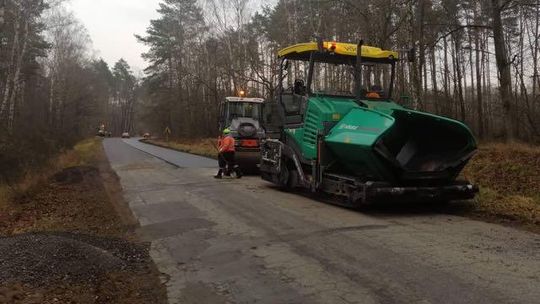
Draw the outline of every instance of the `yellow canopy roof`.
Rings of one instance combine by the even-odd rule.
[[[317,42],[311,42],[298,44],[285,48],[278,52],[278,56],[281,58],[288,58],[302,60],[308,60],[311,53],[318,50]],[[383,50],[379,48],[362,45],[362,58],[368,59],[373,59],[376,61],[397,60],[399,56],[398,52]],[[323,48],[331,54],[335,54],[345,56],[357,56],[357,45],[349,43],[327,42],[323,42]]]

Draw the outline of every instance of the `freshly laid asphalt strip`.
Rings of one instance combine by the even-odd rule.
[[[141,142],[136,138],[132,138],[128,139],[123,139],[124,142],[133,147],[139,150],[154,156],[173,165],[183,168],[217,168],[217,161],[213,159],[208,158],[191,154],[180,152],[156,146],[147,144]]]
[[[212,161],[170,150],[147,146],[134,140],[105,139],[104,146],[112,166],[120,178],[126,200],[141,226],[137,232],[143,240],[151,242],[151,255],[163,277],[170,303],[195,304],[254,303],[364,304],[377,303],[520,303],[540,303],[540,238],[538,234],[433,211],[390,211],[375,213],[354,211],[322,203],[298,194],[282,192],[257,177],[217,180],[211,177],[215,172]],[[178,166],[174,167],[148,154],[153,152],[158,157]]]

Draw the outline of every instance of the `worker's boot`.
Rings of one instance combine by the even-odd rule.
[[[213,177],[217,179],[222,179],[223,171],[223,169],[219,169],[218,174]]]

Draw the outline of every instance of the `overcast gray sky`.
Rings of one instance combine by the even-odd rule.
[[[67,5],[72,9],[78,19],[85,25],[92,40],[94,49],[98,51],[98,56],[102,57],[111,65],[121,58],[125,58],[135,71],[143,69],[146,65],[140,55],[147,49],[135,39],[134,34],[144,34],[151,20],[158,17],[157,11],[159,0],[71,0],[71,3]]]

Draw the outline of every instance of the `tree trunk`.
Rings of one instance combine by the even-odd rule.
[[[500,93],[503,110],[503,121],[505,137],[507,141],[511,141],[514,136],[513,132],[514,128],[512,121],[512,90],[511,73],[509,60],[505,41],[504,32],[501,15],[502,11],[501,0],[491,0],[492,29],[493,29],[495,53],[497,67],[499,74]]]
[[[538,37],[539,39],[540,16],[540,0],[537,0],[536,3],[535,13],[534,32],[534,36],[533,41],[534,45],[533,50],[533,68],[532,91],[532,99],[531,110],[534,116],[536,113],[537,91],[539,78],[538,71],[538,64],[539,44]]]
[[[475,44],[476,48],[475,55],[476,80],[476,95],[477,107],[478,129],[478,136],[483,139],[484,135],[484,122],[483,111],[484,113],[483,106],[482,86],[481,63],[481,59],[482,61],[480,49],[481,48],[479,35],[478,30],[476,30],[475,37]]]
[[[435,112],[440,115],[440,102],[438,88],[437,77],[436,58],[436,53],[435,46],[431,48],[430,56],[431,66],[431,78],[433,94],[434,105],[435,107]]]
[[[451,108],[450,104],[449,106],[450,100],[449,78],[450,69],[449,71],[448,50],[448,42],[446,38],[446,36],[443,41],[444,42],[443,46],[444,46],[443,50],[444,54],[444,68],[443,75],[444,83],[445,107],[445,114],[448,115],[450,114],[449,108]]]
[[[417,33],[413,25],[413,41],[418,41],[418,47],[419,51],[418,62],[413,62],[413,80],[415,96],[416,101],[418,109],[423,109],[424,107],[423,93],[422,89],[423,71],[424,66],[425,62],[425,53],[424,30],[425,0],[420,0],[418,4],[417,21],[417,27],[418,31]]]
[[[20,79],[23,62],[24,57],[26,53],[28,43],[29,21],[25,19],[24,27],[24,31],[22,39],[22,46],[17,58],[15,72],[13,80],[13,91],[10,97],[9,106],[9,110],[7,130],[10,135],[13,131],[13,127],[15,116],[15,111],[17,99],[20,89],[21,83]]]
[[[466,113],[463,91],[462,73],[460,53],[461,47],[460,39],[457,34],[453,35],[454,49],[453,55],[454,67],[455,90],[458,100],[456,107],[456,116],[458,111],[457,107],[459,107],[459,116],[461,121],[465,122],[465,111]]]
[[[19,51],[20,35],[20,24],[22,17],[20,13],[18,12],[15,18],[13,45],[10,54],[10,61],[8,64],[8,69],[5,82],[3,95],[2,102],[0,106],[0,121],[5,118],[7,123],[7,118],[5,115],[9,105],[8,103],[13,89],[13,69],[15,68],[15,64],[17,56],[17,52]]]

